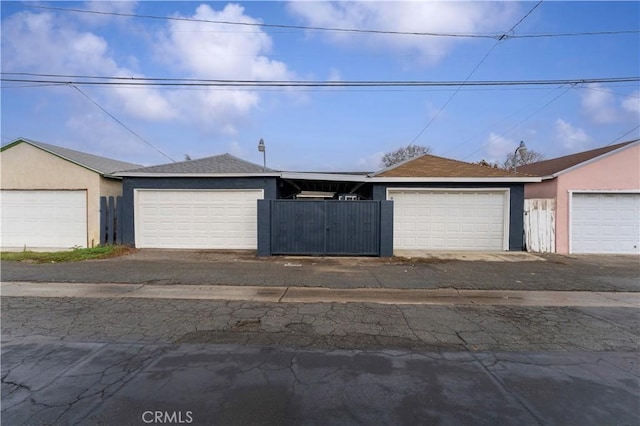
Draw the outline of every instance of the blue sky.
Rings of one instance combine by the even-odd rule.
[[[433,154],[468,161],[501,161],[524,140],[528,147],[550,158],[609,144],[626,133],[619,141],[637,138],[640,133],[640,86],[639,82],[499,87],[457,87],[293,88],[185,88],[77,86],[85,94],[154,147],[137,138],[74,88],[67,85],[48,86],[2,82],[2,144],[20,136],[143,165],[161,164],[170,161],[157,150],[178,161],[228,152],[250,161],[263,163],[256,146],[261,137],[266,142],[268,167],[287,170],[335,171],[378,170],[382,155],[412,141],[431,148]],[[640,77],[640,37],[639,33],[583,36],[492,39],[369,34],[248,26],[91,14],[31,7],[36,6],[222,21],[391,31],[494,35],[505,33],[533,8],[537,2],[233,2],[2,2],[2,73],[15,73],[162,78],[352,81],[356,80],[423,81],[489,80],[493,81]],[[640,30],[640,2],[568,2],[544,1],[517,26],[512,35],[525,35]]]

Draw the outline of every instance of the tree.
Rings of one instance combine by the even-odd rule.
[[[513,169],[515,165],[520,166],[533,163],[544,160],[545,156],[542,154],[533,150],[527,150],[524,152],[521,151],[508,154],[502,164],[502,168],[509,170]]]
[[[381,162],[384,168],[390,167],[401,162],[430,152],[432,148],[420,145],[409,144],[409,145],[401,147],[394,151],[386,153],[382,158]]]

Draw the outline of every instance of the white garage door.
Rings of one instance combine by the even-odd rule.
[[[192,248],[215,249],[257,249],[257,200],[263,198],[263,190],[136,190],[135,221],[136,246],[140,248]]]
[[[1,195],[1,245],[5,248],[69,248],[76,246],[87,247],[87,199],[85,190],[37,190],[32,191],[12,190],[2,190]]]
[[[571,207],[571,253],[599,253],[636,254],[640,253],[640,193],[573,193]]]
[[[403,250],[506,250],[508,241],[506,224],[508,215],[507,203],[508,191],[462,191],[453,189],[444,191],[388,190],[388,198],[394,200],[394,249]]]

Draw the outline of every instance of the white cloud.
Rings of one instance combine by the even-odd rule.
[[[500,135],[491,132],[485,145],[484,151],[487,157],[487,161],[502,163],[506,159],[507,155],[513,153],[518,146],[518,142],[514,140],[506,138]]]
[[[39,13],[21,12],[4,19],[2,31],[3,71],[13,71],[55,74],[74,74],[128,77],[144,77],[143,73],[133,71],[117,62],[118,45],[110,45],[108,39],[93,32],[100,24],[93,24],[93,18],[69,20],[66,16],[48,12]],[[151,34],[157,56],[182,76],[197,78],[241,80],[283,80],[296,78],[285,64],[267,57],[273,43],[268,34],[258,28],[244,29],[222,25],[177,21],[170,21],[163,33]],[[189,124],[196,123],[201,130],[233,135],[260,103],[260,93],[247,89],[163,90],[147,87],[112,87],[107,89],[91,89],[86,92],[99,103],[126,122],[127,116],[158,122],[176,120]],[[256,23],[260,21],[244,14],[242,6],[230,4],[218,12],[207,5],[200,5],[188,18]],[[110,3],[90,2],[88,8],[126,13],[134,11],[135,3],[114,2]],[[128,64],[146,64],[129,54],[121,58]],[[69,90],[69,96],[77,96]]]
[[[82,22],[95,26],[100,25],[105,25],[113,21],[118,22],[123,22],[123,19],[129,19],[121,16],[108,15],[108,13],[126,14],[130,14],[134,13],[138,3],[137,1],[88,1],[83,4],[83,9],[102,12],[101,14],[80,13],[76,15],[76,18]]]
[[[256,28],[246,29],[231,28],[227,25],[197,22],[171,21],[167,32],[158,41],[155,47],[159,58],[176,70],[195,78],[229,80],[284,80],[296,78],[284,63],[270,59],[266,56],[271,48],[272,42],[268,34]],[[173,104],[180,108],[182,115],[198,122],[202,128],[232,134],[237,133],[237,125],[255,108],[259,106],[260,96],[256,91],[227,89],[195,91],[172,91],[170,95]],[[258,23],[259,21],[244,14],[244,10],[241,6],[230,4],[218,12],[207,5],[200,5],[194,14],[188,17],[193,19]]]
[[[265,55],[270,51],[272,42],[268,34],[254,27],[246,29],[226,25],[201,22],[170,21],[168,33],[156,46],[159,56],[178,70],[184,71],[197,78],[226,79],[244,80],[249,79],[261,80],[284,79],[292,76],[284,63],[270,59]],[[229,4],[222,11],[217,11],[206,5],[199,6],[194,14],[188,17],[193,19],[241,22],[246,23],[259,23],[259,21],[244,14],[244,10],[240,5]]]
[[[583,150],[589,146],[592,140],[583,129],[575,127],[562,119],[556,119],[554,130],[555,132],[555,138],[567,151],[579,151]]]
[[[55,74],[73,74],[82,73],[108,75],[116,72],[118,68],[114,60],[107,55],[108,45],[104,39],[90,32],[77,30],[53,14],[48,12],[40,13],[20,12],[4,20],[2,32],[3,72],[17,71],[44,72]]]
[[[637,114],[640,113],[640,91],[635,91],[628,96],[621,104],[622,108],[626,111]]]
[[[589,85],[590,90],[584,90],[582,93],[582,108],[589,118],[598,124],[605,124],[618,121],[620,117],[615,104],[614,94],[608,92],[598,84]]]
[[[320,2],[292,1],[288,6],[291,13],[310,26],[358,29],[371,29],[388,31],[449,33],[494,33],[503,31],[515,17],[519,7],[509,2],[436,2],[422,1],[400,2],[359,2],[355,1],[343,2]],[[435,37],[404,35],[387,35],[357,34],[341,32],[321,33],[333,43],[360,49],[364,46],[374,49],[394,50],[414,53],[427,62],[434,63],[451,50],[454,40],[448,37]]]

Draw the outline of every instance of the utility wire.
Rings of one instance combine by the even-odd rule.
[[[443,154],[444,155],[451,153],[475,138],[478,133],[483,133],[493,128],[502,126],[503,124],[498,124],[497,121],[492,124],[487,125],[485,129],[481,132],[476,132],[459,143],[447,149]],[[508,129],[498,134],[500,135],[504,135],[510,132],[514,128],[531,117],[541,110],[545,108],[565,93],[566,93],[566,90],[559,95],[555,96],[550,101],[546,101],[544,105]],[[532,102],[513,112],[508,116],[503,118],[502,122],[505,123],[509,119],[516,116],[525,111],[530,107],[539,102]],[[485,145],[468,156],[474,154],[487,145]],[[555,88],[554,91],[559,88]]]
[[[640,76],[563,79],[513,80],[438,81],[420,80],[357,80],[347,81],[293,80],[234,80],[212,79],[185,79],[155,78],[86,76],[46,75],[41,78],[9,78],[3,75],[14,75],[18,73],[1,73],[0,81],[7,82],[33,83],[44,84],[61,84],[95,86],[143,86],[196,87],[439,87],[462,86],[467,87],[490,86],[528,86],[551,85],[609,83],[617,83],[636,82],[640,81]],[[26,74],[26,77],[32,76],[36,77],[40,74]]]
[[[87,99],[100,109],[102,111],[128,131],[147,145],[174,163],[176,161],[170,157],[165,153],[130,128],[120,120],[108,111],[74,84],[68,83],[69,86],[75,89]]]
[[[447,100],[439,109],[436,113],[426,124],[411,141],[408,145],[409,146],[413,145],[437,118],[446,107],[450,103],[478,69],[506,36],[506,32],[504,35],[497,39],[497,41],[487,52],[479,62],[466,77],[464,81],[451,95]],[[544,0],[540,0],[537,4],[526,13],[519,21],[515,23],[507,33],[512,33],[518,25],[524,21],[542,2]]]
[[[539,108],[518,122],[513,125],[509,128],[498,135],[498,136],[502,136],[507,134],[538,113],[546,108],[554,102],[565,94],[575,86],[571,85],[566,89]],[[462,159],[464,161],[486,147],[490,145],[490,143],[486,143]]]
[[[610,94],[624,97],[631,98],[640,99],[640,96],[632,94],[625,94],[597,88],[585,86],[581,86],[580,89],[593,91]]]
[[[618,137],[605,146],[609,146],[617,142],[631,133],[640,128],[640,125],[636,125],[635,127],[623,134]]]
[[[284,29],[307,30],[364,34],[402,35],[438,37],[469,38],[482,38],[498,40],[525,38],[538,38],[584,36],[619,35],[624,34],[638,34],[640,30],[629,30],[607,31],[562,33],[547,33],[515,35],[509,34],[513,29],[505,33],[492,34],[480,33],[453,33],[419,32],[365,29],[312,26],[244,22],[177,17],[99,11],[95,10],[54,7],[38,5],[23,5],[23,7],[69,12],[102,15],[149,19],[203,23],[231,25],[253,27],[276,28]],[[540,4],[538,2],[514,27],[518,25]]]
[[[190,22],[205,23],[257,27],[274,28],[323,31],[376,34],[399,35],[427,36],[440,37],[490,38],[496,37],[488,34],[467,34],[445,33],[417,32],[364,29],[324,27],[318,26],[310,26],[262,23],[254,22],[244,22],[190,18],[149,15],[134,14],[81,9],[55,7],[35,5],[24,5],[24,7],[70,12],[138,18]]]

